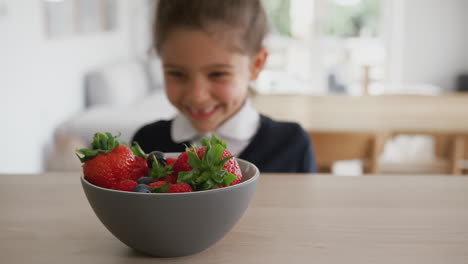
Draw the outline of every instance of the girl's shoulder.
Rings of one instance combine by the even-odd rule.
[[[171,127],[172,120],[158,120],[158,121],[145,125],[138,129],[133,138],[132,141],[133,142],[137,141],[144,151],[149,152],[157,149],[161,147],[161,142],[173,142],[170,135]]]
[[[301,125],[295,122],[283,121],[278,121],[274,120],[269,117],[260,114],[260,127],[257,134],[261,134],[262,137],[279,137],[277,138],[286,137],[295,137],[296,139],[300,138],[304,139],[308,139],[309,137],[306,131],[302,127]]]

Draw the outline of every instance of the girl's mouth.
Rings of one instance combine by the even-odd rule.
[[[207,119],[214,115],[218,110],[219,108],[219,106],[214,106],[212,107],[207,108],[200,110],[196,110],[189,107],[186,107],[186,111],[189,115],[191,118],[199,120]]]

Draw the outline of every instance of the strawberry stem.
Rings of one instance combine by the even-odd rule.
[[[91,149],[80,149],[76,150],[77,156],[80,160],[83,163],[95,157],[100,154],[110,153],[113,150],[120,145],[127,145],[122,141],[117,140],[121,136],[120,132],[117,136],[113,136],[110,132],[103,133],[97,132],[94,136],[91,145]],[[83,155],[81,158],[79,154]]]
[[[161,187],[156,187],[151,190],[152,193],[167,193],[170,187],[170,185],[168,182],[166,183]]]
[[[165,166],[159,163],[154,154],[152,154],[151,157],[153,159],[152,168],[150,168],[148,176],[154,179],[157,179],[165,177],[172,174],[173,172],[172,168],[174,164],[166,165]]]
[[[147,159],[148,157],[148,156],[142,149],[139,144],[135,141],[134,143],[133,141],[133,147],[132,145],[131,149],[135,156],[137,156],[142,157]]]
[[[234,156],[229,156],[222,159],[223,154],[227,144],[213,134],[210,140],[203,138],[201,140],[202,145],[206,147],[204,155],[200,160],[195,150],[187,150],[188,158],[188,162],[192,168],[192,171],[184,172],[179,172],[178,177],[178,182],[183,182],[193,186],[194,189],[203,190],[207,190],[224,185],[227,186],[231,184],[236,178],[236,176],[223,170],[224,164]]]

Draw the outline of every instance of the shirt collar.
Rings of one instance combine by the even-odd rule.
[[[177,143],[196,141],[203,137],[208,137],[213,133],[217,136],[225,140],[229,139],[242,141],[249,140],[256,132],[258,128],[260,116],[251,104],[250,100],[248,98],[239,111],[214,131],[206,133],[201,133],[192,127],[189,120],[183,115],[179,113],[176,116],[173,121],[171,132],[172,140]]]

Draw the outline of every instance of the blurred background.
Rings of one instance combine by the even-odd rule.
[[[259,111],[275,118],[299,122],[310,132],[371,133],[371,146],[363,146],[366,157],[372,147],[375,161],[401,162],[405,160],[424,161],[437,166],[432,172],[461,171],[465,168],[465,136],[468,131],[468,62],[468,0],[264,0],[270,22],[270,33],[265,42],[270,54],[267,66],[254,86],[257,94],[253,100]],[[150,30],[154,0],[0,0],[0,147],[0,173],[36,173],[48,170],[55,171],[80,169],[73,149],[87,146],[95,131],[121,132],[127,142],[141,125],[163,118],[170,118],[176,113],[165,98],[159,60],[151,51]],[[347,168],[349,173],[358,164],[363,165],[356,171],[361,172],[370,162],[360,159],[358,163],[344,163],[334,169]],[[422,136],[416,137],[394,138],[404,132]],[[437,165],[441,159],[448,164]],[[355,150],[361,146],[349,146]]]

